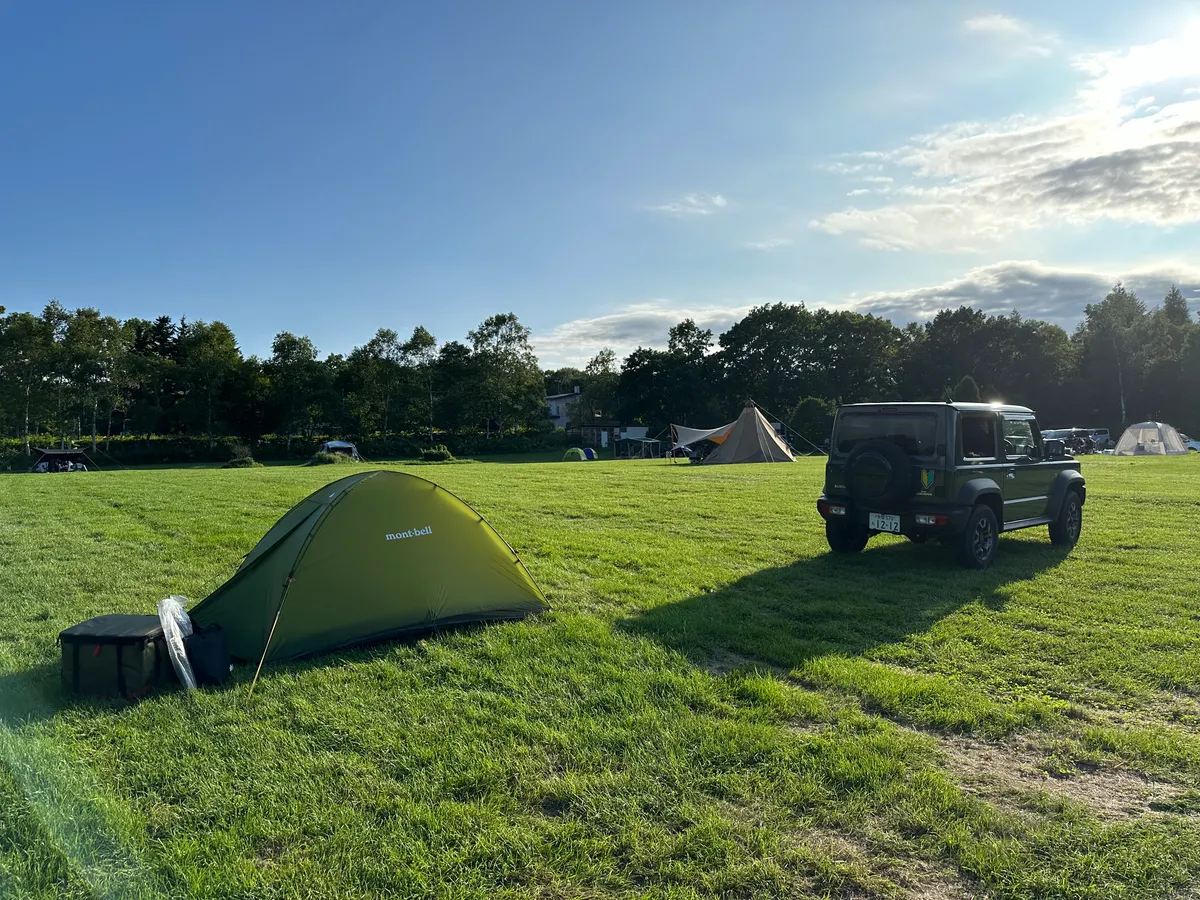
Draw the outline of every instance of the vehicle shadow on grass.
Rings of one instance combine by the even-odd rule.
[[[791,670],[812,658],[831,654],[856,655],[924,631],[965,605],[976,603],[999,609],[1006,600],[1005,586],[1031,579],[1060,563],[1067,553],[1048,543],[1005,540],[993,568],[980,572],[957,569],[948,547],[895,544],[868,549],[857,555],[822,554],[787,566],[760,570],[727,586],[655,608],[619,623],[619,628],[651,638],[712,670],[759,664]]]

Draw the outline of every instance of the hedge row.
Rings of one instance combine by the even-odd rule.
[[[313,456],[319,445],[332,437],[293,438],[289,454],[287,438],[270,434],[254,442],[235,437],[217,438],[211,452],[207,437],[167,436],[143,437],[125,436],[112,438],[107,452],[112,458],[125,465],[227,461],[234,457],[234,448],[240,445],[248,446],[254,459],[262,461],[302,460]],[[456,458],[498,454],[518,454],[560,450],[568,445],[567,436],[560,431],[532,436],[521,435],[489,438],[482,434],[436,434],[436,442]],[[416,436],[390,436],[387,440],[377,436],[354,440],[361,454],[368,459],[418,459],[430,445],[427,438]],[[23,438],[0,438],[0,464],[18,465],[25,461]],[[31,436],[32,447],[59,447],[58,439],[50,435]],[[74,445],[90,454],[90,439],[75,440]],[[95,461],[104,466],[105,456],[99,452]],[[106,444],[101,440],[97,445],[102,452]]]

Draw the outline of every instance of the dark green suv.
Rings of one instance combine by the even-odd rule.
[[[992,564],[1001,532],[1048,525],[1051,542],[1072,548],[1080,536],[1086,489],[1079,463],[1067,454],[1061,441],[1043,441],[1034,413],[1025,407],[976,403],[873,403],[841,406],[836,412],[823,492],[818,504],[831,550],[848,553],[862,551],[872,534],[899,533],[918,543],[935,538],[955,545],[962,565],[980,570]]]

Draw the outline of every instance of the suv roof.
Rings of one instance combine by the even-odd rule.
[[[1019,413],[1032,415],[1033,411],[1027,407],[994,403],[972,402],[881,402],[845,404],[838,409],[871,409],[894,408],[899,407],[908,409],[915,408],[953,408],[963,411],[981,411]]]

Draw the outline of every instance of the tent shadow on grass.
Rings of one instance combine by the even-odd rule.
[[[182,693],[184,688],[176,682],[161,685],[141,700],[79,696],[66,692],[61,685],[61,663],[54,662],[38,664],[22,670],[0,674],[0,728],[13,729],[50,719],[63,710],[83,708],[99,716],[123,711],[146,699]],[[314,654],[264,667],[259,685],[276,673],[297,676],[309,671],[369,662],[389,657],[397,644],[411,644],[445,635],[481,630],[504,623],[490,622],[470,622],[450,626],[417,628],[406,634],[385,640],[354,645],[330,652]],[[199,688],[205,692],[246,692],[255,670],[255,661],[234,660],[234,670],[223,685]]]
[[[720,664],[722,656],[744,657],[744,664],[793,669],[808,660],[830,654],[857,655],[926,630],[961,607],[977,601],[990,608],[1000,608],[1006,600],[1005,586],[1032,578],[1062,562],[1066,552],[1048,543],[1004,540],[996,564],[985,572],[956,569],[951,552],[945,547],[898,544],[869,549],[856,556],[824,554],[787,566],[761,570],[722,588],[654,608],[619,623],[619,627],[650,638],[711,669],[740,667],[736,658],[732,666]]]
[[[60,666],[54,663],[43,663],[22,670],[0,674],[0,726],[15,727],[28,722],[40,721],[51,717],[66,704],[60,685]]]

